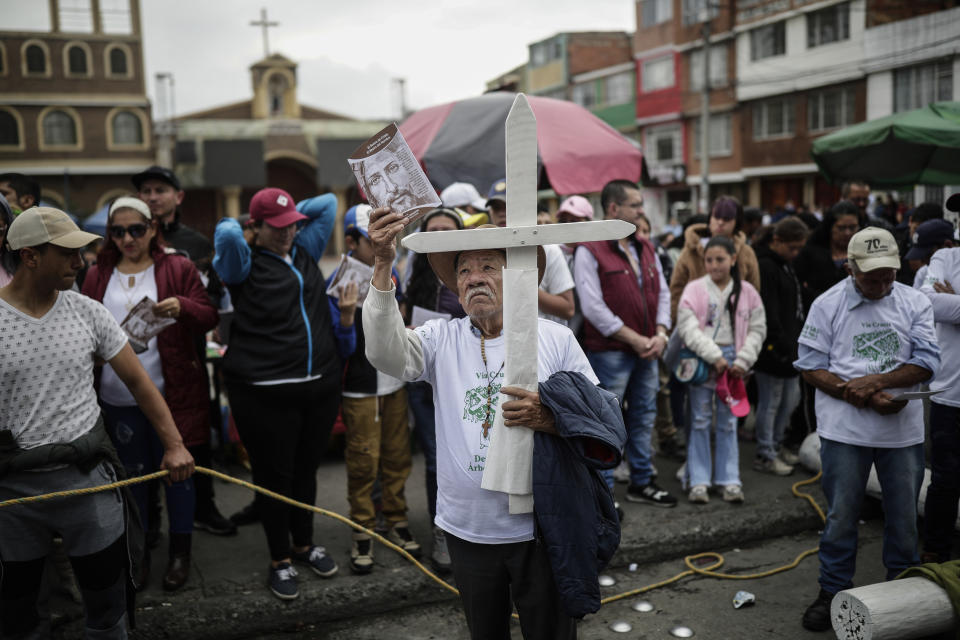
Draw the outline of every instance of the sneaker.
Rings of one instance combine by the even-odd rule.
[[[296,578],[298,574],[294,567],[288,562],[282,562],[275,567],[271,566],[269,569],[268,585],[271,592],[277,597],[283,600],[291,600],[296,599],[299,595],[299,591]]]
[[[692,487],[688,495],[689,502],[697,504],[707,504],[709,501],[708,489],[707,485],[701,485],[696,485]]]
[[[369,574],[373,569],[373,560],[372,541],[366,534],[354,534],[353,545],[351,551],[350,565],[353,572],[357,574]]]
[[[806,629],[813,631],[826,631],[832,629],[830,607],[834,595],[827,592],[821,588],[817,598],[806,610],[803,615],[802,622],[802,626]]]
[[[623,484],[629,482],[630,478],[630,470],[626,459],[622,459],[620,463],[613,471],[613,477],[615,482]]]
[[[438,573],[448,573],[452,570],[452,566],[444,531],[438,527],[433,526],[433,544],[431,556],[431,561],[434,568]]]
[[[740,485],[733,484],[724,486],[722,495],[723,501],[730,503],[740,503],[744,502],[744,494]]]
[[[421,546],[414,539],[409,530],[407,522],[400,522],[392,526],[385,537],[391,542],[402,548],[415,558],[419,558],[421,554]]]
[[[204,513],[196,513],[194,520],[194,529],[202,530],[215,535],[226,536],[236,535],[237,531],[237,525],[232,521],[224,517],[218,510],[215,505],[211,505]]]
[[[653,482],[648,484],[643,486],[629,485],[626,494],[627,501],[645,503],[667,508],[675,507],[678,500]]]
[[[799,456],[795,453],[786,447],[782,447],[779,452],[778,456],[782,461],[788,465],[792,466],[796,466],[800,461]]]
[[[338,572],[338,567],[334,560],[327,554],[324,547],[316,546],[311,546],[310,549],[304,552],[293,552],[292,557],[294,561],[307,565],[319,576],[326,578],[331,577]]]
[[[793,466],[787,464],[778,457],[768,459],[761,456],[755,456],[753,463],[753,469],[760,472],[780,476],[786,476],[792,474],[794,470]]]

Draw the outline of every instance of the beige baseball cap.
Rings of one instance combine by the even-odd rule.
[[[868,227],[853,235],[848,244],[848,259],[854,262],[857,268],[862,272],[867,272],[882,268],[900,269],[899,249],[894,236],[888,231],[875,227]]]
[[[47,243],[70,249],[81,248],[93,241],[101,239],[100,236],[80,230],[67,214],[57,209],[49,207],[33,207],[22,212],[9,227],[7,233],[7,242],[12,250],[41,245]]]

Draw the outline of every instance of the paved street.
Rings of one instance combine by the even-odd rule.
[[[153,555],[153,574],[148,589],[138,596],[138,626],[133,638],[276,638],[299,632],[308,637],[357,640],[363,638],[467,638],[465,626],[454,597],[386,548],[376,547],[376,568],[372,576],[353,576],[347,565],[350,530],[338,522],[317,515],[315,542],[326,546],[341,568],[339,575],[324,581],[307,572],[301,573],[301,599],[286,604],[277,600],[265,589],[267,554],[260,526],[244,526],[235,538],[220,538],[201,532],[195,534],[193,573],[185,589],[169,595],[158,586],[166,560],[165,537]],[[741,443],[746,504],[734,507],[714,498],[709,505],[695,507],[682,499],[677,509],[659,509],[622,501],[623,484],[616,486],[626,513],[621,547],[608,572],[618,583],[604,591],[604,596],[614,595],[669,578],[684,570],[682,555],[705,551],[720,551],[726,560],[723,570],[739,573],[759,572],[787,563],[803,550],[817,546],[818,519],[807,503],[790,496],[791,484],[809,476],[800,472],[789,478],[765,476],[748,469],[754,445]],[[581,624],[581,638],[667,638],[670,627],[682,623],[693,628],[700,638],[814,638],[799,626],[799,616],[816,594],[817,558],[808,558],[796,569],[770,578],[746,581],[724,581],[699,577],[684,578],[680,583],[606,606]],[[334,451],[320,467],[318,505],[346,514],[345,472],[342,459]],[[414,470],[407,487],[412,529],[429,554],[429,524],[424,500],[422,456],[414,455]],[[865,524],[857,584],[867,584],[882,579],[879,542],[881,521],[873,518]],[[58,597],[52,603],[60,638],[77,637],[79,608]],[[225,514],[245,506],[251,494],[245,489],[216,480],[217,500]],[[675,462],[656,458],[663,487],[679,493]],[[756,593],[758,601],[754,607],[735,611],[730,600],[739,588]],[[637,614],[628,605],[642,598],[654,604],[656,613]],[[617,620],[629,621],[634,631],[622,636],[608,629]],[[231,475],[249,478],[240,467],[229,468]],[[823,505],[818,486],[808,487]],[[639,563],[637,572],[629,572],[630,563]]]

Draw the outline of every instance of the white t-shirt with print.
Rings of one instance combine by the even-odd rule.
[[[830,372],[846,381],[872,374],[888,373],[906,363],[911,359],[913,338],[936,344],[931,303],[921,292],[896,282],[891,294],[879,300],[864,300],[852,291],[851,278],[846,278],[816,299],[812,305],[798,343],[828,355]],[[869,408],[859,409],[846,401],[832,397],[818,389],[815,395],[815,408],[819,435],[827,439],[858,446],[895,448],[909,446],[924,442],[923,403],[912,401],[896,414],[884,416]],[[892,396],[902,390],[886,389]]]
[[[550,294],[555,295],[574,289],[575,283],[562,250],[558,245],[543,245],[545,256],[545,265],[544,276],[538,287]],[[554,321],[565,326],[569,325],[567,320],[551,314],[540,312],[538,317]]]
[[[159,301],[155,275],[155,265],[151,264],[146,270],[136,274],[122,274],[115,269],[110,278],[106,287],[102,303],[118,322],[122,322],[129,313],[130,308],[146,296],[155,302]],[[100,396],[103,402],[111,405],[125,407],[136,406],[137,402],[125,385],[108,363],[103,368],[100,381]],[[165,393],[161,359],[158,348],[158,340],[156,335],[147,342],[147,350],[136,355],[161,394]],[[120,279],[135,277],[136,284],[133,288],[133,294],[129,293]]]
[[[42,318],[33,318],[0,299],[0,390],[0,428],[11,430],[18,445],[25,449],[53,443],[68,443],[89,431],[96,424],[100,411],[93,385],[94,357],[110,361],[127,344],[127,337],[107,309],[98,302],[73,291],[61,291],[51,309]]]
[[[492,402],[489,418],[491,425],[501,402],[499,390],[503,383],[504,341],[503,336],[485,341],[487,367],[481,358],[480,339],[471,327],[469,317],[455,320],[431,320],[415,330],[422,344],[424,369],[419,379],[429,381],[434,389],[436,423],[438,492],[436,524],[445,531],[471,542],[493,544],[519,542],[534,539],[533,514],[509,515],[507,494],[481,489],[481,482],[489,439],[483,436],[482,426],[486,418],[489,379]],[[544,381],[557,371],[579,371],[595,384],[599,382],[570,330],[549,320],[539,320],[538,379]]]

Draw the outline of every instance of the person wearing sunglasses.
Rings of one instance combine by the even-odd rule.
[[[209,443],[210,406],[204,369],[195,345],[198,337],[217,325],[219,316],[204,288],[197,271],[190,259],[166,251],[150,209],[138,198],[120,197],[111,204],[107,226],[108,238],[84,281],[82,293],[103,303],[117,321],[122,322],[133,308],[145,298],[151,300],[153,313],[160,318],[177,321],[147,342],[146,349],[137,356],[153,382],[163,393],[185,445],[192,451]],[[107,429],[130,476],[148,474],[159,469],[162,448],[146,417],[111,367],[107,364],[101,372],[98,391]],[[171,591],[183,586],[189,575],[192,535],[196,494],[192,480],[165,485],[169,525],[169,558],[163,581],[163,589]],[[147,484],[141,483],[132,487],[142,519],[148,512]],[[142,587],[148,579],[150,563],[147,556],[137,583]]]

